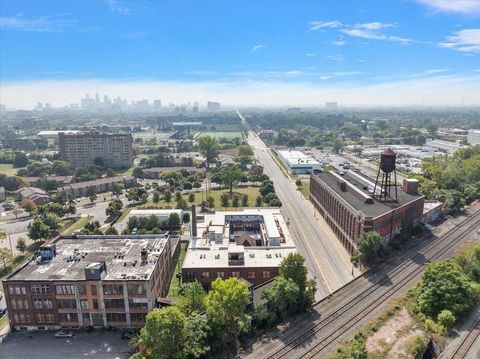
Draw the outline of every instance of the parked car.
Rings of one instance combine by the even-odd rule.
[[[8,211],[9,210],[13,210],[15,208],[14,204],[8,202],[3,204],[2,203],[2,207],[6,210]]]
[[[138,230],[136,227],[134,228],[133,228],[131,233],[132,235],[136,235]]]
[[[73,331],[61,330],[57,332],[55,334],[56,339],[57,338],[72,338],[74,335]]]
[[[123,331],[122,332],[121,338],[126,340],[130,340],[130,339],[138,334],[138,331],[131,329],[127,329]]]

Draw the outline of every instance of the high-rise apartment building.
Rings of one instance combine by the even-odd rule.
[[[59,133],[59,147],[61,159],[68,162],[76,168],[84,167],[92,165],[96,159],[100,158],[104,166],[114,168],[129,167],[133,165],[134,156],[132,142],[133,142],[132,135],[128,133],[117,134],[101,133],[96,130],[90,130],[92,131],[78,134]]]
[[[210,111],[216,111],[220,110],[221,106],[219,102],[212,102],[208,101],[207,106],[207,110]]]

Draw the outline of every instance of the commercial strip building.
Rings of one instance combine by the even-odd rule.
[[[128,218],[129,217],[135,217],[139,218],[144,217],[149,217],[153,215],[157,217],[160,221],[164,221],[168,219],[171,214],[177,214],[181,220],[183,215],[183,210],[181,209],[147,209],[141,210],[143,209],[134,209],[129,212]]]
[[[61,159],[68,162],[77,168],[93,165],[96,159],[101,159],[104,166],[115,168],[129,167],[133,165],[134,156],[132,144],[133,140],[130,133],[119,134],[101,133],[95,129],[88,132],[74,134],[59,132],[59,150]]]
[[[59,138],[59,134],[61,133],[74,134],[78,134],[82,133],[82,131],[76,130],[65,130],[57,131],[45,130],[37,133],[36,135],[40,137],[44,137],[51,140],[58,140]]]
[[[146,314],[156,306],[157,299],[166,295],[179,253],[179,238],[166,235],[152,235],[122,236],[81,236],[61,238],[51,244],[40,246],[38,256],[34,258],[3,280],[4,295],[9,313],[10,324],[12,328],[23,330],[100,327],[141,327],[144,323]]]
[[[316,160],[300,151],[294,150],[280,150],[277,151],[279,159],[283,162],[289,171],[296,174],[303,173],[308,173],[314,170],[321,169],[321,164]]]
[[[480,145],[480,130],[469,130],[467,136],[467,141],[470,145],[474,146],[475,145]]]
[[[182,269],[182,278],[185,283],[197,280],[206,287],[218,277],[224,278],[235,277],[241,278],[256,286],[265,282],[278,275],[279,267],[282,261],[288,254],[296,252],[296,249],[279,208],[245,208],[244,210],[228,212],[216,212],[212,214],[198,215],[193,210],[192,217],[192,238],[185,257]]]
[[[321,214],[332,229],[337,237],[350,255],[355,255],[357,251],[357,240],[364,232],[377,231],[386,243],[393,235],[397,234],[405,223],[414,225],[420,221],[424,215],[424,196],[418,193],[418,180],[414,179],[404,180],[402,188],[397,188],[397,201],[381,201],[374,196],[375,180],[362,173],[352,171],[332,172],[312,171],[310,179],[310,199],[317,211]]]
[[[56,190],[60,191],[64,191],[68,194],[69,193],[73,193],[76,197],[80,197],[87,196],[87,191],[89,187],[95,187],[96,193],[100,193],[112,190],[115,184],[121,184],[124,188],[128,188],[137,185],[137,179],[133,176],[115,176],[113,177],[108,177],[90,181],[86,181],[82,182],[74,183],[61,187]]]

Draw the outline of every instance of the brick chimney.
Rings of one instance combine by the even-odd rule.
[[[418,193],[419,181],[416,179],[405,179],[404,178],[402,187],[404,191],[408,194],[413,195]]]

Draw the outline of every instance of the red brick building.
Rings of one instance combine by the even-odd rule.
[[[375,187],[375,180],[361,173],[352,171],[333,172],[312,171],[310,181],[310,199],[316,209],[324,218],[342,244],[350,255],[354,255],[358,252],[356,242],[363,232],[377,231],[386,243],[394,235],[399,232],[404,223],[415,225],[422,218],[424,203],[424,196],[418,193],[418,180],[404,180],[402,188],[398,188],[398,201],[380,201],[372,195]]]

